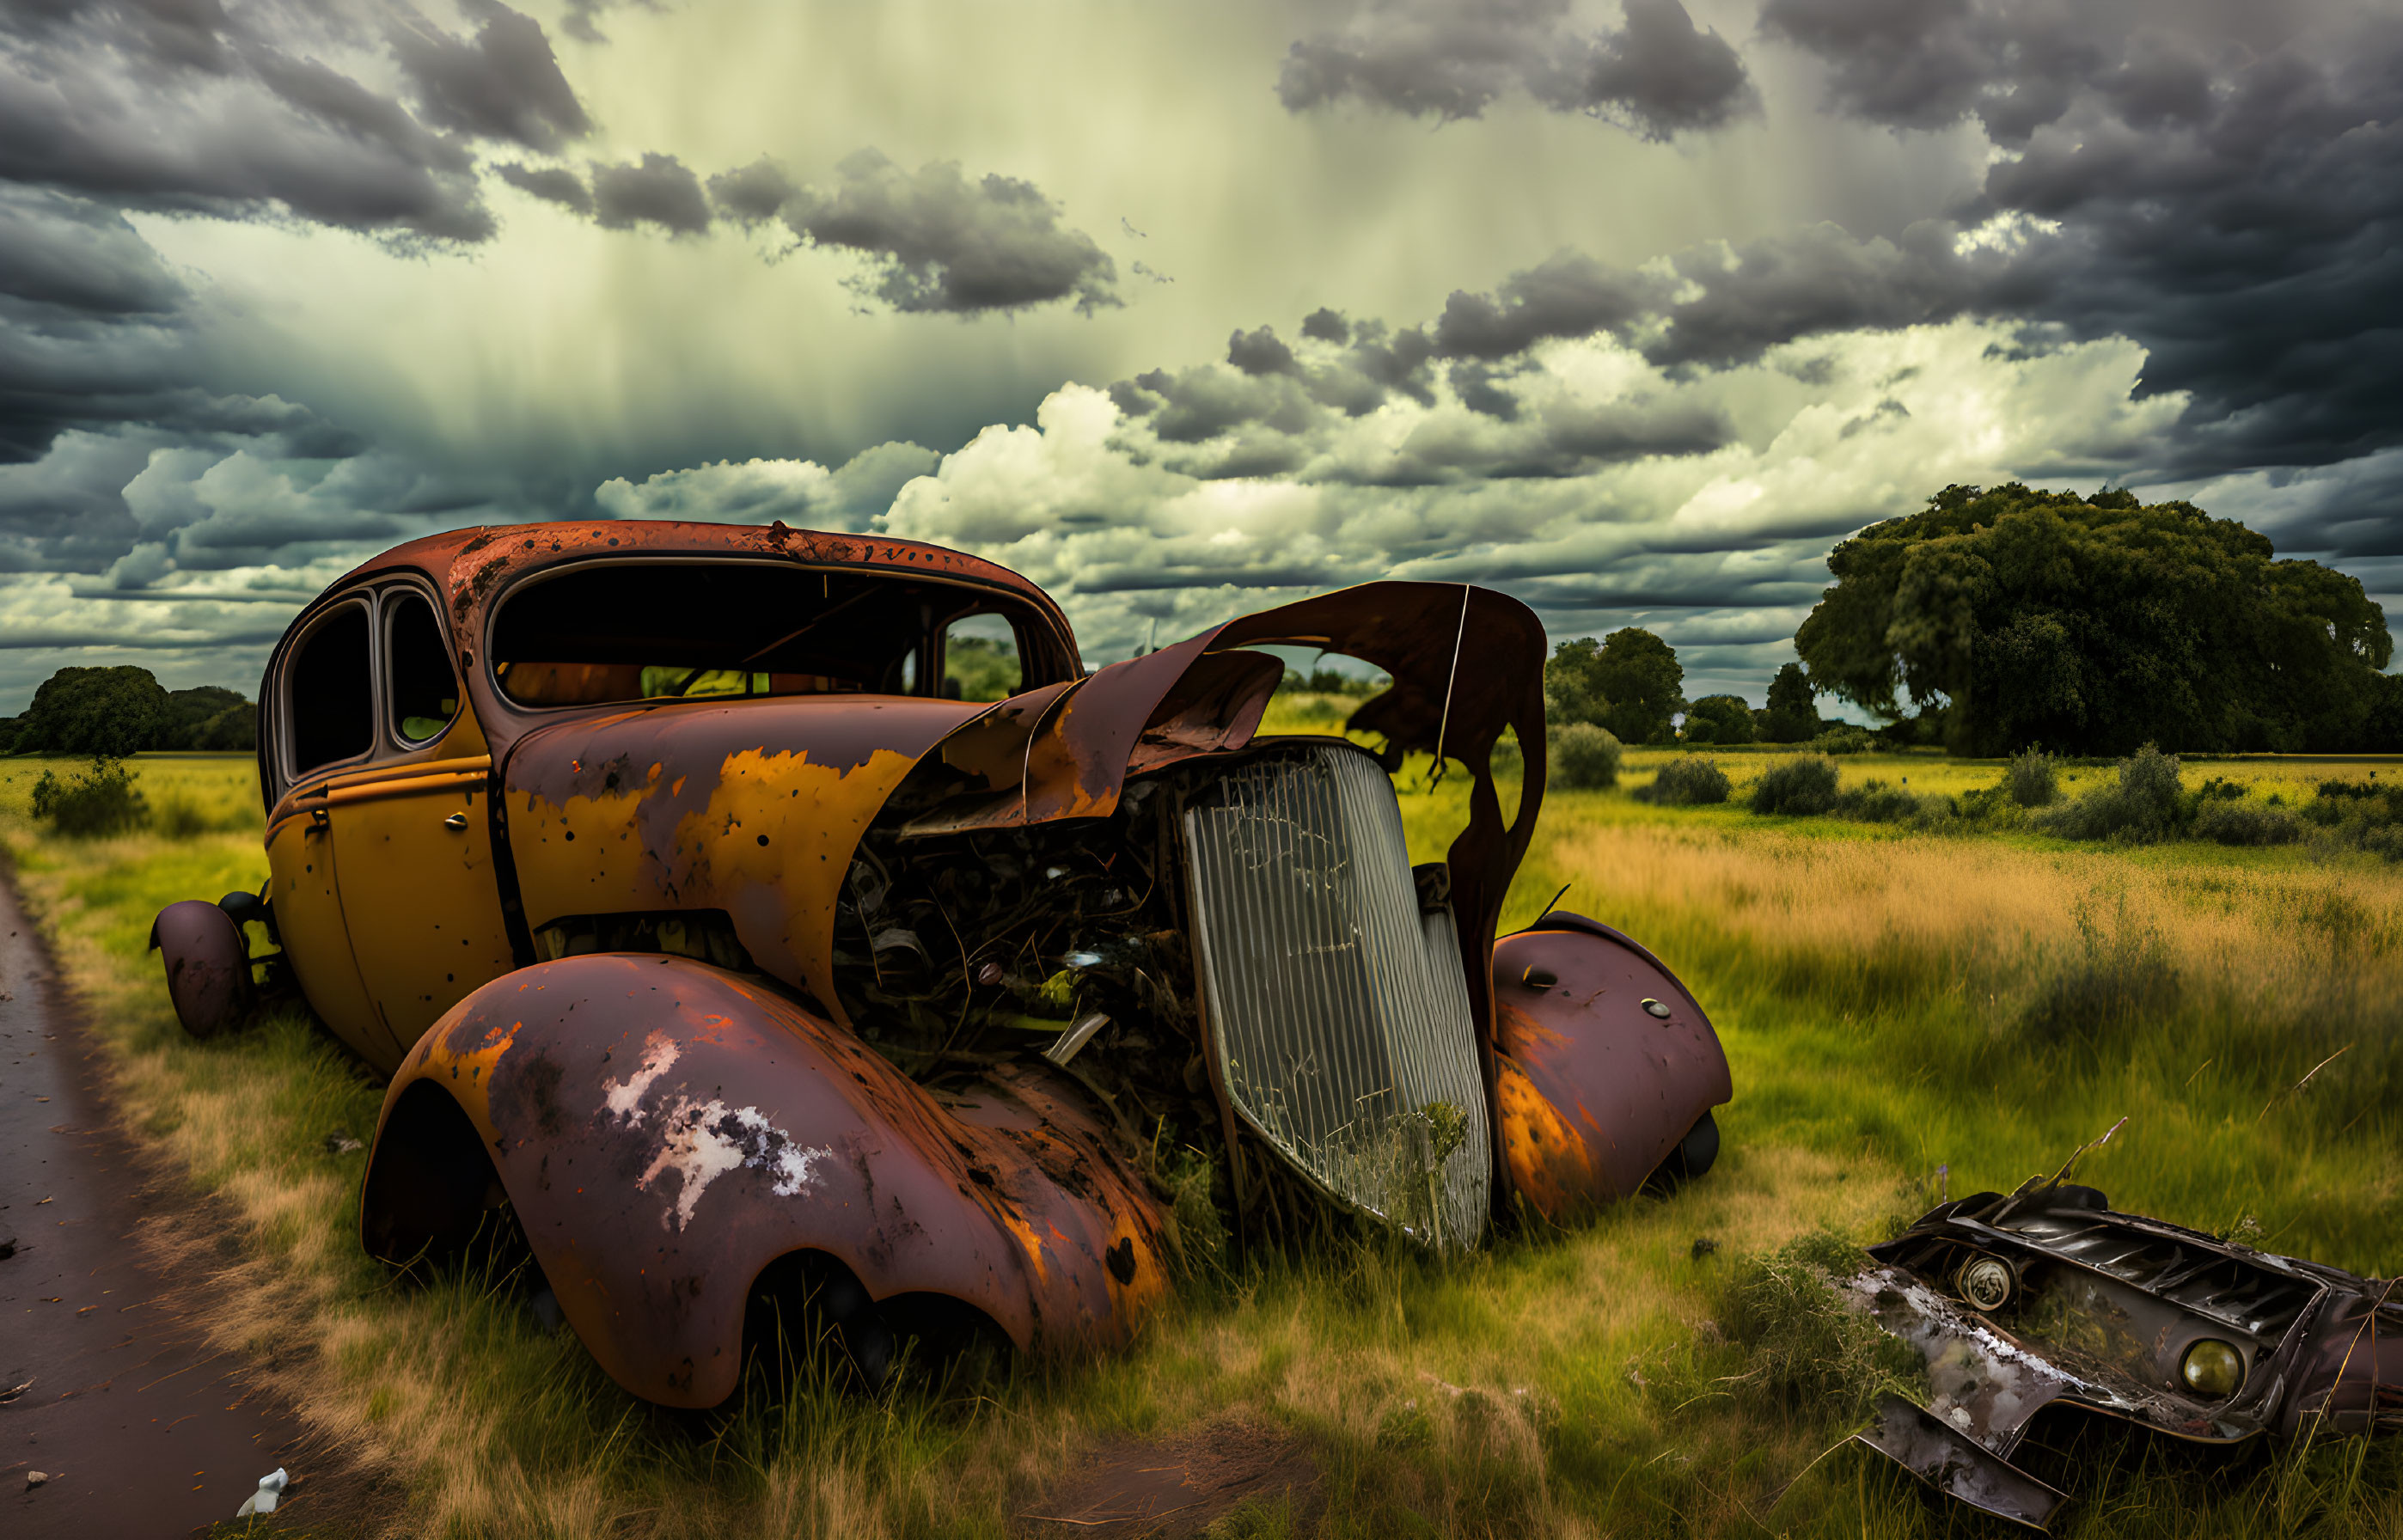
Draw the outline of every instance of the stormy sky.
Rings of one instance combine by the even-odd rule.
[[[267,650],[299,604],[363,556],[429,530],[552,517],[685,517],[885,531],[978,549],[1061,596],[1095,662],[1282,599],[1385,575],[1489,582],[1529,600],[1559,638],[1641,623],[1678,646],[1692,693],[1761,693],[1821,587],[1830,543],[1954,481],[2182,494],[2353,574],[2403,619],[2403,4],[2342,0],[0,0],[0,712],[63,663],[140,662],[171,685],[255,685]]]

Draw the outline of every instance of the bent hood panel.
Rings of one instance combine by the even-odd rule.
[[[834,1007],[828,940],[838,894],[860,836],[921,756],[946,735],[992,708],[977,703],[926,699],[823,697],[657,707],[562,722],[525,735],[510,752],[503,781],[509,845],[530,929],[564,916],[688,909],[723,909],[758,966]]]

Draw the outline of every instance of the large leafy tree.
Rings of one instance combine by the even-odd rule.
[[[1957,752],[1992,756],[2035,742],[2075,753],[2123,754],[2148,741],[2176,751],[2357,748],[2374,729],[2391,644],[2382,615],[2355,579],[2311,562],[2276,560],[2268,538],[2181,501],[2144,506],[2123,490],[2084,498],[2011,484],[1989,490],[1949,486],[1923,512],[1870,526],[1829,554],[1835,583],[1801,627],[1796,642],[1813,687],[1893,719],[1911,706],[1939,714],[1945,741]]]
[[[202,742],[203,730],[212,721],[231,711],[246,715],[253,710],[249,701],[236,690],[207,686],[167,693],[163,721],[157,742],[149,746],[161,749],[192,750],[221,746],[214,742]]]
[[[168,695],[147,670],[130,666],[98,668],[69,667],[59,671],[40,687],[21,719],[12,747],[15,752],[122,756],[154,747],[168,717]]]

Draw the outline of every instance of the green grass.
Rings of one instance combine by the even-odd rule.
[[[205,1047],[179,1037],[142,938],[157,907],[259,881],[257,830],[70,841],[31,828],[21,804],[38,765],[0,760],[0,825],[70,977],[92,1002],[134,1122],[235,1214],[241,1245],[216,1337],[258,1354],[316,1427],[408,1487],[397,1533],[467,1535],[1000,1535],[1095,1438],[1163,1435],[1228,1414],[1289,1432],[1321,1465],[1327,1535],[1948,1536],[1994,1533],[1852,1451],[1817,1459],[1847,1428],[1827,1401],[1771,1394],[1734,1287],[1747,1262],[1819,1230],[1871,1241],[1936,1197],[2017,1184],[2126,1116],[2130,1126],[2080,1168],[2119,1205],[2369,1272],[2403,1268],[2396,1205],[2403,1191],[2403,868],[2325,850],[2081,846],[2018,831],[1936,836],[1820,818],[1771,819],[1729,807],[1652,808],[1616,791],[1554,795],[1505,920],[1521,924],[1567,881],[1565,905],[1630,930],[1680,971],[1720,1027],[1738,1085],[1719,1168],[1674,1198],[1632,1200],[1574,1233],[1519,1236],[1450,1264],[1374,1247],[1271,1262],[1182,1298],[1130,1353],[1078,1366],[862,1399],[822,1383],[725,1419],[674,1417],[632,1404],[507,1290],[478,1277],[404,1288],[361,1256],[354,1237],[361,1154],[326,1155],[326,1134],[371,1126],[380,1092],[299,1018]],[[2403,1533],[2403,1464],[2389,1447],[2293,1450],[2227,1471],[2136,1445],[2077,1473],[2073,1537]],[[135,759],[152,803],[172,793],[237,819],[251,770],[243,759]],[[1461,779],[1427,791],[1423,760],[1399,777],[1415,856],[1438,855],[1465,807]],[[1991,783],[1999,768],[1914,756],[1847,756],[1843,770],[1952,793]],[[2259,783],[2300,784],[2366,768],[2245,761]],[[1228,1533],[1285,1533],[1290,1516],[1251,1511]],[[1741,795],[1762,755],[1721,752]],[[1641,785],[1664,755],[1632,750],[1627,780]]]

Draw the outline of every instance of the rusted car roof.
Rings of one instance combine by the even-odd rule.
[[[412,540],[369,560],[327,589],[336,594],[360,577],[404,570],[425,572],[441,583],[451,602],[453,625],[465,628],[482,602],[508,576],[596,556],[701,556],[793,561],[799,564],[882,568],[994,588],[1027,603],[1047,617],[1074,658],[1073,632],[1063,614],[1047,593],[1019,573],[976,556],[920,542],[873,535],[796,529],[778,521],[763,526],[646,520],[563,521],[462,529]]]

